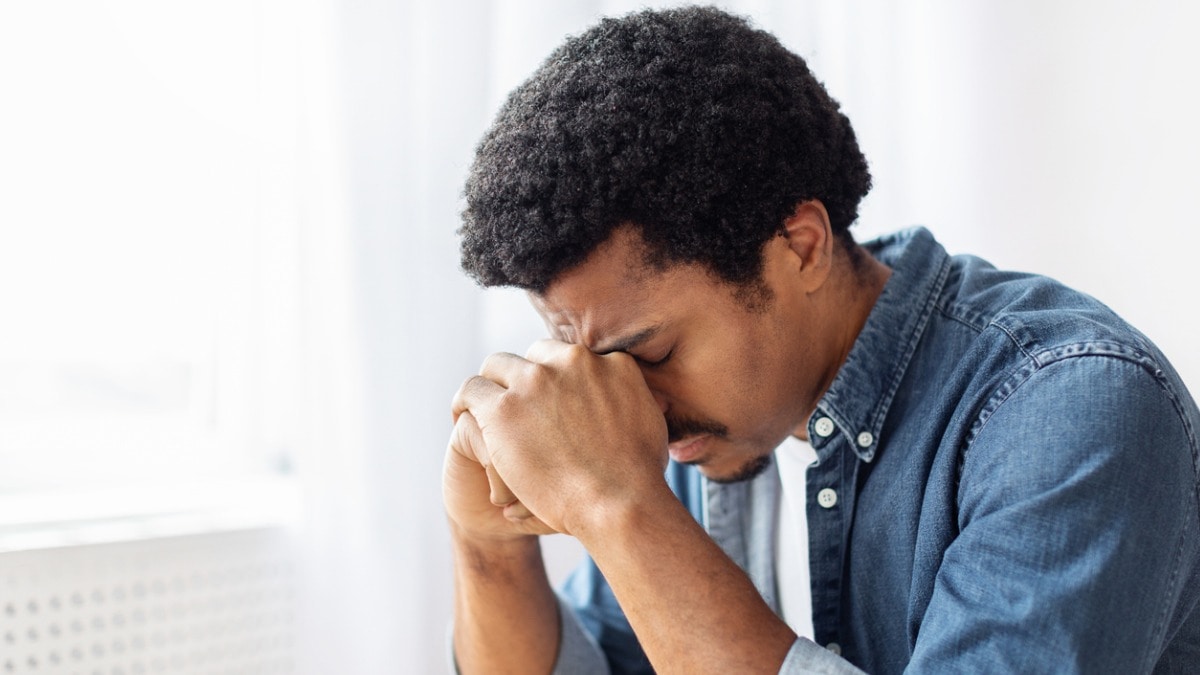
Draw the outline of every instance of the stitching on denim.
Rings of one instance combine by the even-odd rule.
[[[994,327],[1002,331],[1023,354],[1031,359],[1035,358],[1034,357],[1023,342],[1016,335],[1010,328],[997,320],[994,320],[987,325],[990,327]]]
[[[947,302],[938,305],[938,312],[945,318],[968,327],[978,333],[981,333],[987,327],[988,321],[978,312],[969,311],[969,307],[953,302]]]
[[[967,319],[958,315],[950,313],[948,309],[944,307],[939,307],[938,310],[942,317],[950,321],[952,321],[978,333],[982,332],[987,326],[976,325],[972,323]]]
[[[1176,593],[1179,580],[1186,535],[1188,530],[1185,526],[1180,533],[1177,546],[1172,559],[1172,565],[1167,587],[1163,599],[1161,612],[1146,647],[1146,652],[1142,658],[1144,672],[1148,672],[1152,669],[1156,662],[1154,646],[1161,643],[1165,633],[1170,611],[1172,604],[1171,599]]]
[[[1166,394],[1185,430],[1193,457],[1193,470],[1197,470],[1196,444],[1194,433],[1174,392],[1166,383],[1155,361],[1139,349],[1115,342],[1098,341],[1063,345],[1031,353],[1021,348],[1029,360],[1001,383],[981,408],[966,441],[968,446],[985,426],[998,408],[1026,381],[1036,372],[1051,365],[1072,359],[1088,357],[1111,358],[1131,363],[1140,367],[1151,375],[1153,379]],[[997,325],[1002,330],[1008,331]]]
[[[960,483],[967,453],[974,440],[997,410],[1034,374],[1048,366],[1073,359],[1090,357],[1115,360],[1131,364],[1148,373],[1171,403],[1188,441],[1193,471],[1194,515],[1200,525],[1200,465],[1195,430],[1189,421],[1182,401],[1153,356],[1138,348],[1122,343],[1107,340],[1058,346],[1026,354],[1030,359],[997,387],[996,391],[985,403],[971,430],[959,456],[956,484]],[[1184,527],[1180,533],[1172,558],[1171,569],[1160,612],[1142,658],[1143,670],[1148,672],[1156,664],[1153,646],[1160,643],[1165,633],[1172,605],[1172,597],[1177,593],[1188,528]]]
[[[1042,350],[1031,355],[1042,367],[1071,358],[1093,356],[1114,358],[1136,364],[1151,375],[1171,403],[1187,437],[1192,460],[1193,476],[1193,483],[1198,503],[1200,503],[1200,449],[1197,442],[1196,430],[1190,422],[1184,403],[1154,356],[1140,348],[1121,342],[1101,340],[1059,346]]]
[[[1026,353],[1027,359],[1010,376],[1000,383],[993,394],[985,401],[969,431],[965,440],[964,455],[995,412],[1020,386],[1042,367],[1033,357]]]
[[[1175,390],[1170,384],[1161,368],[1156,367],[1151,372],[1155,379],[1166,393],[1173,405],[1184,429],[1189,442],[1192,458],[1194,481],[1194,487],[1198,504],[1200,504],[1200,450],[1197,446],[1196,430],[1191,424],[1187,416],[1184,404]],[[1200,511],[1197,516],[1200,522]]]
[[[872,432],[878,437],[888,410],[904,378],[908,367],[932,315],[951,268],[951,258],[944,257],[941,268],[926,300],[923,304],[916,323],[911,331],[903,352],[891,374],[890,380],[884,394],[875,406],[871,421]]]
[[[999,385],[993,395],[986,400],[969,431],[959,455],[956,480],[960,480],[966,457],[975,439],[999,407],[1036,372],[1050,365],[1071,359],[1090,357],[1115,359],[1134,364],[1147,372],[1158,385],[1171,403],[1188,440],[1193,470],[1193,490],[1200,504],[1200,450],[1197,446],[1196,430],[1189,421],[1182,401],[1153,357],[1140,349],[1123,343],[1108,341],[1095,341],[1084,343],[1073,343],[1030,353],[1022,349],[1029,360]],[[1194,514],[1200,524],[1200,509]]]

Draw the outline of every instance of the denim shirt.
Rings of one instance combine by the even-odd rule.
[[[807,474],[809,544],[815,641],[796,639],[781,673],[1006,672],[1200,672],[1200,514],[1197,477],[1197,408],[1177,375],[1155,346],[1097,301],[1043,277],[1000,271],[976,257],[948,255],[927,231],[914,228],[864,245],[894,271],[842,368],[807,424],[818,459]],[[671,463],[666,476],[673,490],[732,560],[745,570],[769,606],[778,612],[773,551],[780,483],[776,473],[733,486],[710,483],[692,468]],[[562,635],[556,673],[650,673],[652,668],[599,569],[587,558],[560,591]]]

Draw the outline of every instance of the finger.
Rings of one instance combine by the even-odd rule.
[[[452,402],[452,413],[455,420],[466,410],[474,410],[478,413],[489,411],[499,397],[506,390],[503,386],[485,377],[479,376],[473,376],[464,382],[456,393]]]
[[[535,517],[532,512],[519,501],[516,501],[505,506],[503,512],[505,518],[514,521],[524,520]]]
[[[451,437],[450,446],[460,454],[469,459],[482,465],[490,464],[481,430],[473,415],[468,411],[463,410],[457,417]]]
[[[452,439],[452,444],[459,453],[483,466],[489,483],[489,496],[491,503],[499,507],[504,507],[518,500],[509,488],[491,463],[481,429],[471,412],[465,410],[456,422]]]
[[[524,358],[530,362],[545,363],[552,360],[563,352],[565,348],[569,348],[572,344],[565,342],[548,338],[536,341],[529,347]]]
[[[490,499],[491,503],[499,507],[505,507],[518,501],[515,494],[511,491],[499,475],[494,466],[489,463],[485,468],[489,482],[490,490]]]
[[[558,533],[558,531],[546,524],[535,516],[531,516],[513,519],[509,517],[508,521],[518,526],[522,533],[532,535],[545,535]]]
[[[533,514],[520,501],[505,507],[503,514],[508,521],[520,527],[521,531],[526,534],[541,535],[560,533],[556,529],[550,526]]]
[[[484,361],[478,374],[506,388],[510,387],[515,380],[531,365],[529,361],[512,353],[500,352],[489,355]]]

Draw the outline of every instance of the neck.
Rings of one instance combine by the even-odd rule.
[[[810,408],[803,417],[804,422],[794,430],[794,435],[807,441],[807,423],[815,409],[816,404],[829,388],[848,356],[892,273],[891,269],[860,248],[853,252],[848,252],[840,246],[835,246],[836,263],[827,287],[834,291],[825,306],[828,310],[825,317],[833,328],[830,339],[828,366],[811,398]]]
[[[846,318],[842,326],[838,356],[833,373],[840,369],[858,337],[892,273],[891,269],[860,248],[855,245],[856,251],[852,253],[844,251],[839,247],[836,255],[840,257],[843,264],[838,266],[843,272],[844,278],[840,278],[835,288],[844,289],[844,296],[841,300],[844,305]],[[832,383],[832,375],[825,387]]]

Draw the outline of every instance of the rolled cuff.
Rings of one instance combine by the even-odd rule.
[[[826,649],[805,638],[798,638],[793,644],[786,656],[780,670],[780,675],[865,675],[864,671]]]

